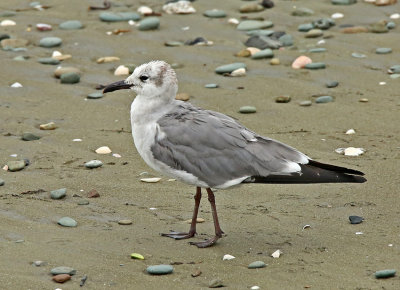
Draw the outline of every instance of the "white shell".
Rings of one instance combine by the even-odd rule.
[[[0,26],[15,26],[16,24],[16,22],[11,20],[6,20],[8,19],[1,21]]]
[[[156,183],[160,181],[162,179],[160,178],[144,178],[139,180],[143,181],[141,182],[152,183]]]
[[[254,290],[259,290],[260,288],[260,287],[256,285],[254,286],[253,286],[249,289]]]
[[[282,251],[278,249],[279,250],[277,250],[273,253],[270,255],[274,258],[279,258],[282,253]]]
[[[53,51],[52,56],[52,58],[62,56],[62,53],[58,51]]]
[[[18,83],[20,82],[16,82],[12,84],[11,87],[14,88],[18,88],[23,87],[22,84]]]
[[[163,9],[166,13],[171,14],[191,14],[196,12],[190,1],[179,1],[177,2],[169,3],[163,6]]]
[[[74,142],[80,142],[83,140],[78,138],[77,138],[72,140]]]
[[[235,259],[235,257],[231,255],[227,254],[226,253],[223,257],[223,260],[230,260]]]
[[[399,19],[400,18],[400,14],[399,13],[395,13],[389,16],[391,17],[389,18],[394,19]]]
[[[101,147],[100,147],[94,151],[98,154],[108,154],[112,152],[111,149],[107,146],[103,146]]]
[[[238,19],[234,18],[229,18],[228,21],[228,23],[234,25],[238,25],[240,23]]]
[[[241,68],[237,69],[231,72],[230,75],[230,76],[235,77],[245,76],[246,74],[246,69],[244,68]]]
[[[115,153],[111,155],[114,157],[119,158],[123,157],[119,154]]]
[[[344,14],[340,13],[335,13],[331,15],[331,18],[335,19],[339,19],[344,17]]]
[[[129,68],[123,65],[119,65],[121,66],[118,66],[114,72],[114,75],[118,76],[119,75],[129,75]]]
[[[137,10],[137,12],[143,15],[145,14],[149,14],[153,13],[153,11],[150,7],[146,6],[140,6]]]
[[[335,151],[336,153],[343,154],[346,156],[358,156],[364,154],[366,150],[363,148],[347,147],[349,148],[337,148]]]
[[[253,55],[261,50],[255,47],[247,47],[246,50],[250,52],[251,55]]]

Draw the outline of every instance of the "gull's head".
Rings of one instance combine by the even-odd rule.
[[[169,64],[163,61],[151,61],[151,62],[140,65],[134,71],[127,79],[106,86],[103,91],[105,93],[121,89],[133,89],[138,95],[151,98],[151,97],[174,98],[178,89],[176,74]]]

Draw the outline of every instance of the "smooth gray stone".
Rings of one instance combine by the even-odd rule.
[[[224,287],[224,285],[222,281],[223,280],[218,279],[214,279],[210,281],[209,284],[209,288],[219,288]]]
[[[380,278],[387,278],[395,276],[396,272],[396,270],[394,269],[385,269],[387,270],[382,270],[375,272],[375,277],[379,279]]]
[[[254,47],[258,48],[262,50],[267,48],[276,49],[280,48],[283,45],[278,41],[266,36],[262,36],[254,35],[255,36],[251,36],[245,43],[246,46],[249,47]]]
[[[77,203],[79,205],[88,205],[89,203],[89,201],[87,200],[82,200]]]
[[[62,266],[58,266],[60,267],[56,267],[50,270],[52,275],[65,274],[74,275],[76,274],[76,270],[70,267]]]
[[[41,137],[29,132],[24,132],[21,138],[21,139],[25,141],[30,141],[39,140]]]
[[[60,46],[62,43],[62,39],[58,37],[45,37],[40,40],[39,45],[42,47],[50,48]]]
[[[391,74],[390,77],[391,79],[395,79],[400,78],[400,74]]]
[[[363,222],[364,220],[364,218],[359,216],[349,216],[349,220],[351,224],[359,224]]]
[[[243,114],[255,113],[256,111],[256,107],[252,106],[242,106],[241,108],[240,106],[239,112]]]
[[[298,104],[301,106],[311,106],[312,104],[312,102],[308,100],[304,100],[306,101],[302,101]]]
[[[221,18],[226,17],[226,12],[222,10],[216,9],[210,9],[212,10],[208,10],[204,11],[203,15],[207,17],[214,18]]]
[[[392,52],[392,48],[377,48],[376,50],[376,54],[387,54]]]
[[[358,52],[354,52],[350,55],[352,55],[352,57],[359,58],[364,58],[367,56],[365,54],[357,53]]]
[[[285,34],[283,35],[278,39],[281,44],[286,47],[287,46],[292,46],[294,44],[294,40],[292,35],[288,34]]]
[[[394,29],[396,27],[396,23],[391,21],[387,23],[386,26],[388,29]]]
[[[73,219],[69,217],[61,217],[63,218],[59,219],[57,223],[62,226],[67,227],[75,227],[77,226],[77,222]]]
[[[274,32],[273,30],[261,29],[258,29],[254,30],[250,30],[245,33],[250,36],[256,35],[271,36]]]
[[[241,68],[246,68],[246,64],[238,62],[239,63],[233,63],[220,66],[215,69],[215,72],[219,74],[230,73],[235,70]]]
[[[237,27],[237,30],[244,31],[262,29],[269,28],[273,26],[273,24],[271,21],[267,21],[249,20],[245,20],[241,22],[240,22]]]
[[[398,74],[396,73],[400,73],[400,65],[394,65],[390,67],[389,72],[393,74],[393,73]]]
[[[317,98],[316,98],[315,102],[318,103],[326,103],[333,102],[333,98],[330,96],[321,96]]]
[[[257,261],[250,263],[248,266],[249,269],[263,268],[267,266],[266,265],[263,261]]]
[[[263,50],[262,50],[252,55],[251,58],[254,59],[271,58],[275,55],[274,54],[272,50],[268,48]]]
[[[307,50],[311,53],[318,53],[325,52],[328,50],[325,48],[320,47],[322,48],[314,48]]]
[[[211,84],[207,84],[206,83],[205,88],[218,88],[219,87],[218,84],[210,83]]]
[[[78,20],[69,20],[64,22],[59,25],[59,28],[65,30],[74,30],[83,28],[83,27],[82,23]]]
[[[310,63],[305,65],[305,68],[308,69],[314,69],[312,70],[318,69],[322,69],[326,68],[326,67],[325,63],[320,62],[316,62],[314,63]]]
[[[169,265],[151,265],[153,266],[148,266],[146,270],[149,274],[156,275],[163,275],[172,273],[174,269],[173,266]]]
[[[356,0],[331,0],[331,3],[334,5],[349,5],[354,4],[358,1]]]
[[[139,22],[139,24],[138,29],[142,31],[153,30],[158,29],[160,25],[160,19],[157,17],[147,17],[145,18]]]
[[[104,96],[103,93],[99,92],[93,92],[95,93],[91,93],[87,95],[87,98],[90,99],[98,99],[103,97]]]
[[[60,64],[60,60],[53,58],[50,57],[46,58],[39,58],[38,61],[39,63],[44,64],[52,65],[56,65]]]
[[[65,73],[60,76],[61,83],[66,84],[72,84],[79,83],[80,79],[80,75],[77,73],[72,72],[68,73]]]
[[[101,12],[99,16],[100,20],[106,22],[112,22],[127,21],[131,20],[136,21],[140,20],[140,16],[138,13],[132,12],[121,12],[117,13],[109,12]]]
[[[6,183],[5,182],[4,180],[0,178],[0,186],[2,186]]]
[[[326,87],[329,88],[333,88],[338,86],[340,84],[336,81],[330,81],[326,83]]]
[[[91,169],[100,167],[104,164],[99,160],[92,160],[87,162],[83,165],[87,168]]]
[[[310,16],[314,14],[314,11],[308,8],[302,7],[298,7],[300,8],[297,8],[293,11],[292,11],[291,15],[294,16],[299,16],[303,17],[306,16]]]
[[[50,192],[50,195],[51,199],[55,199],[56,200],[64,198],[66,195],[67,188],[66,190],[66,188],[62,188],[60,189],[54,190]]]
[[[304,24],[300,24],[298,27],[298,31],[303,32],[307,32],[315,27],[314,26],[312,23],[306,23]]]
[[[19,171],[25,168],[25,164],[26,165],[24,160],[18,160],[14,161],[9,161],[7,162],[8,170],[12,172]]]

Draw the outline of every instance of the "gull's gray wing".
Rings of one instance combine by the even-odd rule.
[[[157,132],[154,143],[151,148],[154,158],[177,170],[183,170],[195,176],[200,180],[206,183],[211,187],[217,187],[232,180],[254,176],[285,175],[299,174],[301,170],[299,165],[308,163],[308,157],[291,147],[272,139],[262,137],[249,130],[231,118],[223,114],[198,108],[188,103],[178,102],[172,111],[160,118],[157,122]]]

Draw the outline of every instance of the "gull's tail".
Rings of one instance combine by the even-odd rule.
[[[359,171],[338,166],[322,163],[316,161],[310,160],[308,164],[299,164],[301,168],[301,173],[294,175],[271,175],[266,177],[260,176],[254,176],[244,181],[244,182],[263,183],[288,184],[321,183],[362,183],[368,181],[363,177],[364,173]]]

